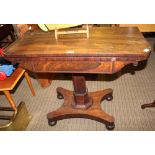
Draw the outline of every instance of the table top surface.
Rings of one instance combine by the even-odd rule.
[[[17,40],[11,45],[5,49],[4,54],[5,56],[20,57],[25,57],[48,56],[85,56],[118,56],[135,55],[144,56],[151,50],[150,46],[141,33],[136,27],[101,27],[97,28],[90,28],[89,33],[89,39],[86,38],[86,34],[75,34],[63,35],[59,36],[58,40],[55,39],[53,31],[49,32],[37,31],[28,31],[22,38]],[[145,53],[146,48],[148,51]]]

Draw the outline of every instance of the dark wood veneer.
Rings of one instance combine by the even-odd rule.
[[[132,64],[137,65],[139,61],[148,59],[151,50],[150,46],[144,38],[137,28],[127,28],[113,27],[109,28],[94,28],[90,29],[90,37],[88,40],[81,35],[63,35],[57,40],[54,39],[54,33],[52,32],[31,31],[25,34],[25,36],[21,39],[16,41],[16,42],[6,49],[4,54],[5,58],[15,63],[19,63],[22,67],[34,72],[40,73],[72,73],[74,90],[70,91],[60,87],[57,88],[57,97],[60,99],[64,99],[64,104],[57,110],[53,112],[48,113],[47,117],[49,125],[55,125],[58,120],[68,118],[79,117],[93,119],[106,124],[107,129],[114,129],[114,118],[102,110],[100,104],[105,99],[109,101],[113,99],[112,95],[113,93],[112,89],[107,89],[95,92],[89,93],[87,89],[84,76],[80,73],[112,74],[117,72],[121,69],[128,64]]]

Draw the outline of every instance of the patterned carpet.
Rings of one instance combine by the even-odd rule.
[[[141,106],[143,104],[152,102],[155,98],[155,53],[153,50],[147,63],[144,62],[140,63],[140,66],[135,68],[136,70],[134,74],[131,74],[132,66],[127,67],[122,70],[121,76],[111,75],[98,75],[96,79],[90,75],[86,77],[88,90],[91,91],[101,90],[107,88],[112,88],[114,91],[113,95],[114,99],[111,101],[103,101],[101,104],[103,109],[108,113],[115,117],[115,127],[114,131],[142,131],[155,130],[155,108],[149,108],[142,111]],[[31,131],[69,131],[102,131],[107,130],[104,124],[91,120],[87,119],[77,118],[62,120],[57,122],[57,125],[52,127],[47,124],[46,114],[51,111],[55,110],[63,104],[63,100],[58,100],[56,96],[56,88],[59,86],[72,90],[72,84],[70,75],[66,76],[62,74],[57,74],[54,79],[51,86],[45,89],[42,89],[36,80],[32,78],[32,80],[36,93],[36,97],[32,97],[31,93],[24,78],[16,89],[12,93],[12,95],[17,104],[19,104],[21,100],[25,102],[29,112],[33,117],[26,130]],[[0,97],[0,105],[9,105],[4,95],[1,92]],[[147,38],[154,49],[155,40],[154,38]]]

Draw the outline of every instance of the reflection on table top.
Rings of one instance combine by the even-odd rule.
[[[63,56],[70,56],[68,55],[77,56],[106,56],[106,55],[110,56],[133,55],[143,55],[148,54],[146,53],[150,51],[150,46],[145,39],[138,29],[139,28],[133,27],[132,28],[126,27],[102,27],[98,28],[90,28],[90,38],[88,39],[82,34],[63,35],[57,40],[55,40],[53,31],[49,32],[37,31],[30,31],[25,34],[22,38],[18,40],[10,46],[5,50],[5,55],[7,56],[11,55],[12,56],[34,56],[38,55]]]

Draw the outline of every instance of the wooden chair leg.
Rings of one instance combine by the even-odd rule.
[[[3,91],[10,104],[14,111],[17,111],[17,108],[15,103],[9,91],[7,90],[5,90]]]
[[[30,78],[27,72],[25,72],[24,75],[28,84],[31,91],[33,95],[34,96],[35,96],[35,92],[32,85]]]

